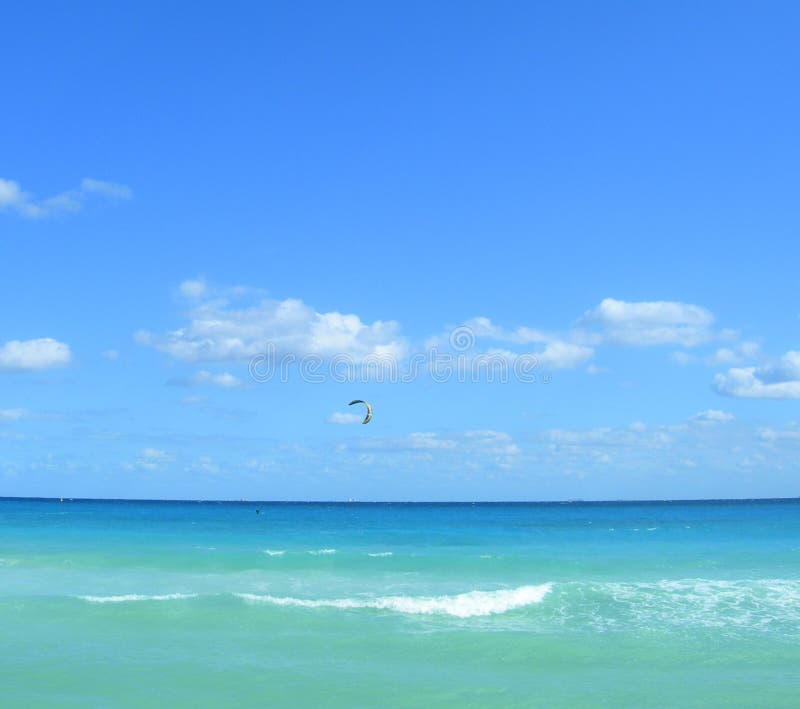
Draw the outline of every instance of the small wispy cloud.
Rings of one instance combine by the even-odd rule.
[[[0,422],[4,422],[15,421],[19,420],[28,416],[28,412],[23,409],[0,409]]]
[[[193,396],[186,396],[181,399],[181,403],[188,406],[197,406],[206,403],[209,397],[203,396]]]
[[[721,410],[710,409],[698,413],[689,419],[693,422],[703,424],[711,424],[728,423],[734,420],[736,418],[731,414]]]
[[[180,294],[187,298],[201,298],[208,293],[208,286],[204,280],[198,279],[193,280],[187,280],[182,282],[179,287]]]
[[[165,465],[174,461],[175,457],[172,453],[159,449],[148,447],[140,450],[139,454],[133,464],[130,464],[124,467],[137,469],[152,470],[156,470],[161,468]]]
[[[189,377],[175,377],[169,380],[168,384],[175,386],[193,387],[198,386],[213,386],[231,389],[244,387],[244,383],[241,379],[227,372],[219,373],[213,373],[206,370],[202,370]]]
[[[57,194],[51,197],[39,199],[24,191],[16,181],[0,178],[0,212],[11,212],[28,219],[37,219],[79,212],[89,200],[120,201],[132,199],[133,194],[130,188],[121,184],[89,178],[84,178],[78,187]]]
[[[326,422],[330,424],[341,424],[339,425],[356,424],[361,423],[362,419],[361,415],[350,413],[334,412],[327,417]]]

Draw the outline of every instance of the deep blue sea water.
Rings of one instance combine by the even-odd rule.
[[[12,707],[215,707],[300,706],[385,707],[591,707],[800,707],[800,502],[795,500],[726,502],[511,504],[341,504],[5,500],[0,501],[0,705]]]

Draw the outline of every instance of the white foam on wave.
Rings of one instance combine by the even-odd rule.
[[[311,599],[240,593],[235,595],[249,603],[259,603],[307,608],[370,609],[388,610],[406,614],[445,615],[461,618],[499,614],[512,610],[541,602],[550,590],[552,584],[524,586],[512,589],[504,589],[492,591],[473,591],[461,594],[425,597],[405,596],[389,596],[369,598]]]
[[[667,627],[692,627],[758,629],[789,628],[795,633],[800,626],[800,579],[705,579],[704,578],[631,582],[571,582],[559,584],[558,591],[561,598],[562,621],[572,624],[586,622],[605,628],[632,625],[636,627],[657,630]]]
[[[276,550],[266,549],[262,551],[264,552],[263,553],[269,556],[281,556],[285,554],[285,550]]]
[[[373,557],[388,557],[393,555],[393,552],[387,551],[386,552],[382,552],[368,553],[368,556]]]
[[[336,549],[330,548],[324,548],[326,549],[313,550],[309,550],[308,553],[314,555],[330,555],[336,553]]]
[[[198,594],[194,594],[170,593],[172,594],[153,595],[131,594],[104,596],[79,596],[80,599],[92,603],[116,603],[146,601],[158,601],[179,600],[197,597]]]

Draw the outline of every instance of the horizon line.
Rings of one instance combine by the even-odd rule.
[[[359,500],[355,499],[325,500],[303,500],[299,499],[269,500],[238,498],[216,499],[192,498],[116,498],[82,497],[5,496],[0,496],[0,502],[18,501],[65,502],[119,502],[164,503],[221,504],[294,505],[460,505],[597,505],[620,504],[690,504],[713,503],[796,502],[800,501],[800,496],[790,497],[722,498],[674,498],[652,499],[578,499],[526,500]]]

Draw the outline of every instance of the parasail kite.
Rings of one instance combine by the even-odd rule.
[[[350,402],[349,406],[356,404],[365,404],[367,412],[365,417],[362,422],[363,425],[369,423],[372,417],[372,408],[371,404],[365,401],[356,399]]]

